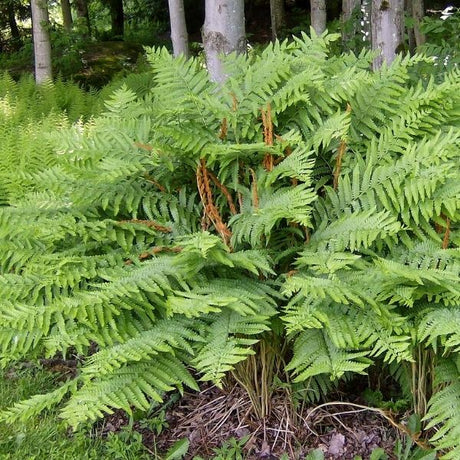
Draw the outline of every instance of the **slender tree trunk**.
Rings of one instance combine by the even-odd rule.
[[[403,46],[404,34],[404,0],[373,0],[372,5],[371,21],[372,33],[372,49],[380,51],[380,55],[376,57],[373,64],[374,70],[379,69],[384,62],[391,64]]]
[[[77,16],[80,20],[81,21],[83,21],[87,29],[87,32],[82,35],[89,36],[91,33],[91,29],[90,24],[89,13],[88,9],[87,0],[74,0],[74,4],[76,8]]]
[[[356,12],[361,10],[361,0],[343,0],[342,5],[342,42],[346,48],[347,43],[355,37],[359,28],[360,22],[357,18]],[[349,22],[355,18],[357,19],[352,23]]]
[[[408,47],[410,53],[412,56],[415,52],[416,45],[415,40],[415,38],[414,27],[407,27],[405,32],[406,32]],[[412,17],[412,0],[405,0],[404,3],[405,15],[409,17]]]
[[[19,30],[16,19],[14,6],[12,1],[8,1],[7,6],[8,23],[10,28],[11,36],[14,42],[16,43],[20,43],[21,39],[20,31]]]
[[[69,33],[72,29],[73,21],[72,17],[70,1],[68,0],[61,0],[61,8],[63,20],[63,24],[64,28]]]
[[[123,0],[110,0],[109,4],[110,8],[111,22],[111,32],[112,36],[117,37],[123,37],[124,33],[124,17]]]
[[[326,29],[326,21],[327,17],[326,12],[326,0],[310,0],[311,8],[311,25],[315,31],[317,35],[321,35]]]
[[[206,56],[207,66],[211,80],[222,83],[226,78],[220,56],[222,54],[228,54],[232,52],[242,53],[246,52],[245,26],[244,15],[244,0],[206,0],[205,22],[202,30],[204,48]]]
[[[271,25],[272,33],[272,39],[275,40],[279,37],[280,30],[285,26],[285,9],[284,0],[270,0]]]
[[[49,18],[47,5],[45,0],[31,0],[32,21],[34,50],[35,70],[35,79],[38,84],[52,78],[51,55],[51,48],[49,30]]]
[[[425,43],[426,39],[425,35],[421,32],[420,27],[420,23],[423,18],[425,13],[424,4],[423,0],[410,0],[411,8],[411,15],[414,21],[414,27],[415,43],[417,47],[421,46]]]
[[[189,57],[188,36],[185,18],[185,12],[183,0],[168,0],[172,43],[174,56],[183,55],[188,58]]]

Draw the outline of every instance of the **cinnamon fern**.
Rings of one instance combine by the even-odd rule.
[[[260,55],[227,57],[227,80],[222,86],[213,84],[198,60],[174,59],[162,48],[148,51],[152,72],[145,76],[149,90],[122,85],[109,97],[101,114],[85,122],[65,123],[45,134],[50,150],[42,167],[27,170],[27,158],[19,169],[10,152],[0,171],[14,171],[28,184],[3,195],[0,218],[0,362],[5,367],[17,361],[73,353],[82,357],[77,375],[50,394],[36,396],[1,413],[2,421],[25,418],[60,403],[62,417],[74,427],[116,410],[146,409],[171,389],[197,388],[197,380],[209,380],[221,386],[225,375],[257,350],[256,344],[274,329],[292,352],[286,369],[297,383],[322,388],[350,373],[364,373],[374,361],[401,366],[414,360],[415,348],[433,349],[437,374],[426,419],[428,426],[441,427],[432,441],[455,459],[460,455],[457,432],[460,422],[458,376],[460,297],[459,207],[460,201],[460,72],[454,69],[439,81],[414,81],[412,71],[424,57],[399,59],[390,67],[370,73],[371,54],[329,56],[328,45],[337,35],[270,44]],[[35,160],[36,151],[24,152]]]

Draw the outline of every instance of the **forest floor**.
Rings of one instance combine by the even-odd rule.
[[[149,428],[144,422],[136,422],[133,428],[142,434],[144,444],[150,453],[165,452],[178,440],[187,438],[190,443],[186,458],[200,457],[208,460],[219,453],[240,452],[243,459],[303,459],[315,449],[321,450],[326,460],[383,458],[398,459],[394,452],[396,440],[404,438],[403,433],[395,427],[396,422],[390,422],[383,411],[352,403],[333,402],[322,405],[306,407],[297,412],[294,419],[284,397],[274,398],[270,416],[258,421],[251,412],[251,402],[245,391],[235,385],[229,390],[222,390],[210,385],[205,385],[201,392],[186,393],[178,400],[166,405],[166,411],[157,413],[156,421],[163,426],[158,435],[152,424]],[[119,430],[129,422],[124,412],[117,412],[104,420],[99,427],[102,437]],[[221,458],[240,458],[225,456]]]
[[[48,411],[33,420],[0,427],[0,459],[13,460],[32,458],[39,460],[86,459],[165,459],[164,453],[178,440],[187,439],[189,444],[186,459],[250,460],[263,459],[295,459],[358,460],[401,459],[395,452],[395,446],[407,444],[404,426],[395,414],[367,406],[355,381],[356,396],[352,401],[348,393],[346,402],[340,402],[341,390],[334,394],[335,401],[301,406],[294,410],[287,403],[290,399],[283,389],[272,397],[270,415],[262,419],[255,417],[249,397],[241,387],[227,383],[222,390],[208,383],[202,384],[200,392],[186,392],[181,396],[177,393],[170,394],[162,405],[153,406],[147,414],[134,412],[131,420],[123,411],[116,411],[85,430],[74,434],[62,424],[57,411]],[[29,366],[0,372],[0,409],[38,393],[48,391],[73,374],[75,367],[60,363],[46,369]]]

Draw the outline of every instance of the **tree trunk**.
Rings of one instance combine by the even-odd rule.
[[[380,51],[380,55],[375,58],[373,64],[374,70],[379,69],[384,62],[391,64],[395,58],[397,53],[400,52],[403,46],[404,32],[404,0],[373,0],[372,5],[371,21],[372,35],[372,49]]]
[[[47,5],[44,0],[31,0],[32,23],[34,51],[35,71],[35,79],[38,84],[52,78],[51,55],[51,48],[49,30],[49,18]]]
[[[7,2],[7,7],[8,23],[10,28],[11,36],[15,44],[20,44],[21,40],[21,37],[19,29],[17,23],[16,19],[14,6],[12,1]]]
[[[425,34],[422,33],[420,29],[420,23],[423,18],[425,13],[423,0],[411,0],[411,15],[414,21],[414,27],[415,43],[417,47],[418,47],[424,44],[426,40]]]
[[[222,63],[220,59],[220,54],[228,54],[235,51],[243,54],[246,50],[244,11],[244,0],[206,0],[205,22],[203,28],[203,42],[206,58],[207,66],[211,80],[221,83],[226,79]]]
[[[91,33],[89,14],[87,2],[87,0],[74,0],[74,4],[76,8],[77,15],[80,21],[83,21],[84,25],[85,26],[87,30],[82,34],[85,36],[89,36]]]
[[[272,39],[275,40],[279,37],[280,30],[285,26],[285,9],[284,0],[270,0],[271,25],[272,33]]]
[[[183,0],[168,0],[172,43],[174,56],[183,55],[188,58],[189,57],[188,36],[185,18],[185,12]]]
[[[109,4],[110,8],[111,22],[111,33],[113,37],[123,37],[124,33],[124,17],[123,0],[110,0]]]
[[[415,38],[414,27],[410,27],[408,26],[405,31],[406,33],[407,42],[408,46],[408,50],[412,56],[415,52],[416,45],[415,41]],[[404,3],[405,16],[410,17],[412,17],[412,0],[405,0]]]
[[[326,0],[310,0],[311,8],[311,25],[315,31],[317,35],[321,35],[326,29],[326,21],[327,17],[326,8]]]
[[[343,0],[342,5],[342,40],[344,47],[347,47],[347,43],[355,37],[359,29],[360,23],[358,18],[357,11],[361,9],[361,0]]]
[[[70,1],[68,0],[61,0],[61,8],[63,20],[63,24],[64,28],[67,32],[71,32],[73,23]]]

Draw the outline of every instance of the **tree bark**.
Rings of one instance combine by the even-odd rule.
[[[87,36],[91,35],[91,31],[89,13],[88,9],[87,0],[75,0],[74,2],[75,8],[76,6],[77,17],[84,22],[85,27],[86,25],[87,31],[82,35]]]
[[[21,41],[21,37],[19,29],[17,23],[16,19],[14,6],[12,1],[8,1],[7,6],[8,23],[10,28],[11,36],[13,40],[18,45]]]
[[[380,51],[380,54],[374,60],[373,66],[374,70],[379,69],[384,62],[391,64],[395,58],[397,53],[403,48],[404,32],[404,0],[373,0],[372,5],[371,21],[372,35],[372,49]]]
[[[73,23],[70,1],[68,0],[61,0],[61,8],[63,20],[63,24],[64,28],[67,32],[71,32]]]
[[[420,29],[420,23],[423,18],[425,13],[424,4],[423,0],[410,0],[411,8],[411,15],[414,21],[414,27],[415,43],[417,47],[418,47],[424,44],[426,40],[425,34],[422,33]]]
[[[123,37],[124,33],[124,17],[123,0],[110,0],[109,3],[111,19],[111,33],[113,37]]]
[[[205,22],[202,33],[208,71],[211,79],[216,82],[221,83],[228,77],[225,75],[220,55],[223,54],[228,54],[232,52],[242,53],[246,52],[245,26],[244,15],[244,0],[206,0]]]
[[[360,21],[355,20],[355,17],[357,20],[356,11],[361,9],[361,0],[343,0],[342,5],[342,41],[345,47],[347,46],[347,43],[355,37],[359,29]],[[350,23],[353,18],[354,22]]]
[[[185,12],[183,0],[168,0],[169,11],[171,32],[171,37],[173,48],[173,52],[176,57],[182,54],[183,55],[188,58],[189,56],[188,36],[185,18]]]
[[[47,4],[45,0],[31,0],[32,23],[34,51],[35,73],[35,81],[39,84],[52,78],[51,55],[51,48],[49,30],[49,18]]]
[[[272,31],[272,39],[275,40],[279,37],[280,30],[285,26],[285,20],[286,20],[284,0],[270,0],[271,27]]]
[[[327,12],[326,11],[326,0],[310,0],[311,8],[311,25],[315,31],[317,35],[321,35],[326,29]]]

